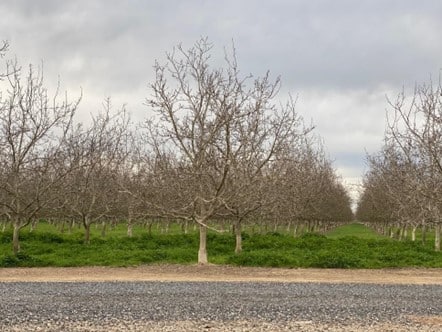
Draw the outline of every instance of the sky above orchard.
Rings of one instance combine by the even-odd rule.
[[[99,111],[104,97],[111,97],[115,108],[125,103],[134,120],[141,120],[148,116],[149,110],[143,103],[150,94],[149,85],[154,79],[153,67],[155,60],[164,61],[165,53],[179,43],[188,48],[201,37],[207,37],[214,45],[214,59],[222,64],[224,48],[235,44],[240,73],[261,76],[269,69],[273,77],[282,76],[282,86],[279,98],[284,102],[289,93],[298,98],[297,109],[308,124],[313,121],[337,172],[354,195],[366,167],[364,155],[380,150],[385,126],[385,114],[388,109],[387,97],[393,99],[403,90],[411,94],[416,84],[439,79],[442,63],[442,0],[275,0],[269,1],[247,0],[168,0],[126,0],[73,0],[69,1],[49,0],[29,1],[17,0],[13,1],[0,1],[0,38],[11,42],[7,58],[17,57],[21,64],[43,64],[46,82],[54,87],[59,77],[62,89],[74,98],[83,90],[83,98],[79,113],[85,115]]]

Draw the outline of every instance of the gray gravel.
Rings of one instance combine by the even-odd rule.
[[[144,331],[156,330],[161,331],[191,330],[222,331],[301,330],[308,331],[319,330],[342,331],[365,330],[442,331],[442,286],[430,285],[323,284],[305,283],[247,283],[205,282],[85,282],[81,283],[0,283],[0,331],[24,331],[28,330],[55,331],[96,331],[121,330]],[[412,317],[424,317],[417,320]]]

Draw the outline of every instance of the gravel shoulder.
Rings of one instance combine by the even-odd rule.
[[[353,283],[376,284],[404,284],[427,285],[442,285],[442,269],[392,269],[370,270],[316,269],[293,269],[238,267],[211,265],[204,266],[193,265],[148,265],[136,267],[88,267],[54,268],[50,267],[40,268],[0,268],[0,282],[90,282],[123,281],[188,281],[239,282],[285,282],[308,283]]]
[[[442,287],[438,285],[402,285],[322,283],[252,282],[171,282],[144,281],[140,282],[20,282],[0,283],[0,331],[61,331],[243,331],[416,331],[442,331]]]
[[[199,331],[376,331],[425,331],[430,332],[442,331],[442,269],[392,269],[370,270],[253,268],[211,265],[147,265],[136,267],[25,268],[0,268],[0,331],[10,332],[37,331]]]

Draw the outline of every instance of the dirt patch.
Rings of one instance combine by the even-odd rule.
[[[283,282],[310,282],[333,283],[367,283],[390,284],[435,284],[442,285],[442,269],[398,269],[364,270],[320,269],[294,269],[238,267],[210,265],[205,266],[193,265],[147,265],[149,266],[129,267],[125,268],[109,267],[39,268],[0,268],[0,282],[50,282],[123,281],[218,281]]]
[[[173,332],[177,331],[198,332],[204,331],[217,332],[237,332],[241,331],[260,332],[266,331],[271,332],[297,331],[312,332],[322,331],[335,332],[384,332],[388,331],[403,332],[440,332],[440,327],[431,325],[404,325],[393,323],[355,324],[351,323],[344,326],[326,324],[309,321],[277,322],[269,322],[256,320],[252,321],[209,321],[205,322],[192,320],[194,321],[144,321],[139,322],[125,321],[114,322],[110,324],[105,322],[99,325],[87,322],[74,322],[46,325],[48,324],[18,324],[12,327],[1,329],[5,332],[49,331],[53,332],[58,331],[96,332],[129,331],[154,331]]]
[[[442,327],[442,316],[409,316],[408,318],[412,321],[420,324],[433,326],[437,326]]]

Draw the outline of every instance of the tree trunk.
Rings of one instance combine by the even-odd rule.
[[[30,228],[30,232],[33,232],[36,228],[38,221],[39,220],[33,220],[31,223]],[[51,222],[50,223],[51,225]]]
[[[188,220],[185,220],[181,221],[181,230],[183,234],[188,234]]]
[[[19,235],[20,229],[19,225],[15,224],[14,223],[13,230],[13,251],[14,255],[16,255],[20,252],[20,248]]]
[[[291,226],[292,222],[290,221],[288,221],[286,230],[288,234],[289,233],[290,233]]]
[[[417,227],[415,226],[413,226],[411,234],[412,240],[414,243],[416,239],[416,231]]]
[[[76,219],[72,218],[69,223],[68,228],[68,234],[71,234],[72,232],[73,227],[74,229],[75,224],[75,220]]]
[[[402,241],[404,238],[404,227],[402,226],[401,225],[398,229],[397,233],[397,237],[399,241]]]
[[[298,223],[295,223],[293,230],[293,236],[296,237],[298,233],[298,227],[299,227]]]
[[[236,240],[235,245],[235,253],[238,254],[242,252],[242,238],[241,231],[242,231],[241,227],[241,223],[240,221],[236,221],[234,229],[235,229],[235,238]]]
[[[298,233],[299,235],[303,235],[305,232],[305,227],[304,223],[301,223],[299,226]]]
[[[105,237],[106,233],[107,224],[106,221],[104,221],[102,222],[101,237]]]
[[[402,239],[402,228],[400,227],[399,226],[396,230],[395,234],[395,238],[399,240],[400,242]]]
[[[113,230],[117,227],[118,223],[118,222],[117,218],[114,217],[110,224],[111,231],[112,230]]]
[[[131,221],[128,221],[127,230],[127,236],[131,238],[132,236],[133,238],[133,225]]]
[[[442,227],[439,223],[435,225],[435,251],[439,252],[441,248],[440,246],[441,238],[441,229]]]
[[[199,231],[200,238],[198,256],[198,264],[200,265],[204,265],[208,264],[207,251],[207,227],[200,224],[199,228],[200,232]]]
[[[66,222],[64,219],[60,224],[60,232],[63,234],[65,231],[65,226]]]
[[[393,227],[390,227],[389,234],[390,232],[390,238],[394,238],[394,233],[395,235]]]
[[[85,223],[85,234],[84,243],[87,245],[91,244],[90,243],[90,230],[91,224],[89,223]]]
[[[426,241],[426,237],[427,231],[426,233],[427,228],[426,225],[422,225],[422,244],[425,245]]]
[[[405,225],[404,227],[403,232],[403,239],[406,240],[407,240],[408,236],[408,229]]]

